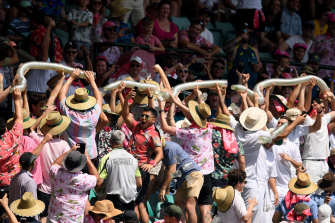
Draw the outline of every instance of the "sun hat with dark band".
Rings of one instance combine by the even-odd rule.
[[[301,173],[296,177],[292,178],[289,182],[288,186],[290,191],[296,194],[303,195],[307,195],[312,193],[316,191],[318,187],[315,183],[311,182],[309,175],[306,173]]]
[[[71,122],[71,119],[66,116],[62,116],[58,111],[51,111],[46,117],[41,120],[40,126],[40,130],[44,135],[48,133],[52,134],[53,135],[58,135],[62,133],[67,129]]]
[[[267,120],[267,116],[264,110],[261,109],[256,107],[251,107],[249,108],[248,108],[241,113],[239,120],[242,126],[246,129],[250,131],[257,131],[263,128],[266,124]]]
[[[44,202],[41,201],[34,198],[33,194],[30,192],[25,192],[22,197],[23,198],[14,201],[10,204],[10,208],[14,214],[23,217],[32,217],[38,215],[43,212],[44,208],[45,210],[45,206]]]
[[[216,117],[217,118],[213,121],[215,122],[210,122],[210,124],[211,124],[218,127],[234,131],[234,130],[230,125],[230,117],[221,113]]]
[[[218,210],[222,212],[226,212],[231,206],[233,202],[235,194],[234,188],[231,186],[226,186],[223,188],[215,188],[212,195],[213,199],[217,204]]]
[[[113,112],[111,110],[110,106],[107,104],[103,104],[102,107],[101,106],[103,112],[107,114],[112,116],[112,119],[116,119],[120,117],[120,115]]]
[[[72,109],[82,111],[90,109],[95,106],[96,102],[96,98],[93,97],[88,95],[88,93],[87,89],[83,88],[78,88],[77,90],[76,88],[75,94],[70,96],[66,98],[66,105]]]
[[[202,128],[206,128],[207,123],[207,119],[211,114],[211,110],[209,106],[205,103],[198,104],[198,103],[192,100],[191,99],[188,103],[188,106],[190,110],[190,113],[194,121],[198,126]]]
[[[145,105],[143,104],[148,104],[148,97],[146,91],[140,90],[139,89],[136,93],[136,95],[134,99],[135,103],[138,104]],[[143,80],[139,82],[142,83],[152,84],[156,85],[158,87],[158,91],[160,90],[160,86],[159,85],[156,81],[150,80]],[[153,97],[157,97],[156,96],[153,92]]]
[[[31,127],[35,124],[37,120],[30,117],[30,116],[27,110],[23,108],[22,107],[23,124],[23,129],[27,129]],[[10,129],[13,127],[14,123],[14,118],[11,118],[7,120],[7,128]]]
[[[75,173],[81,171],[85,166],[87,162],[87,158],[86,155],[83,154],[78,151],[75,150],[68,153],[64,158],[62,164],[63,167],[69,172]]]
[[[113,202],[109,200],[100,200],[102,201],[97,201],[94,206],[90,207],[89,212],[92,212],[96,214],[103,214],[106,216],[101,220],[106,220],[118,215],[122,214],[122,211],[118,209],[115,208]]]

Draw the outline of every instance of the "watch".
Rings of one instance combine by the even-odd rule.
[[[159,110],[159,113],[164,112],[166,111],[164,110]]]

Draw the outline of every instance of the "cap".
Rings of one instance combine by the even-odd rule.
[[[211,9],[204,7],[206,8],[201,8],[199,12],[199,16],[200,15],[206,14],[210,16],[213,14],[212,10],[209,10]]]
[[[38,157],[34,155],[30,152],[27,152],[23,153],[20,157],[19,162],[22,167],[27,167],[31,166],[31,165]]]
[[[314,62],[318,64],[320,64],[320,56],[316,54],[313,54],[312,56],[311,54],[308,61],[310,62]]]
[[[335,22],[335,13],[330,13],[332,14],[329,14],[327,18],[327,22]]]
[[[65,50],[70,48],[77,49],[77,48],[74,43],[70,41],[70,42],[67,43],[64,48]]]
[[[130,62],[135,61],[141,64],[142,64],[142,59],[141,58],[137,56],[134,56],[130,58]]]
[[[107,22],[103,24],[103,28],[110,28],[116,26],[114,22],[112,21],[107,21]]]
[[[289,58],[290,57],[288,53],[287,52],[283,50],[277,49],[276,51],[275,49],[274,56],[284,56]]]
[[[314,29],[315,25],[313,20],[307,20],[303,22],[303,27],[313,27]]]
[[[325,204],[321,205],[318,209],[318,212],[319,222],[323,223],[328,222],[330,222],[330,216],[332,212],[332,211],[331,207],[327,204]]]
[[[293,45],[293,49],[299,48],[303,48],[303,49],[307,50],[307,45],[303,43],[297,43]]]
[[[174,217],[179,220],[182,218],[182,211],[180,207],[176,205],[171,205],[168,207],[167,208],[165,212],[165,214],[169,216]]]
[[[123,219],[124,221],[128,221],[132,220],[134,221],[138,221],[138,218],[136,212],[132,210],[126,210],[123,215]]]
[[[23,8],[31,7],[32,6],[30,2],[25,0],[23,1],[21,1],[19,5]]]

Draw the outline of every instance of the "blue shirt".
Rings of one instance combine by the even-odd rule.
[[[290,35],[288,36],[301,35],[302,33],[302,25],[300,16],[295,12],[291,13],[293,12],[290,11],[285,7],[282,12],[281,21],[281,25],[280,30],[281,32]]]
[[[184,181],[186,176],[190,173],[194,171],[200,171],[201,169],[189,156],[182,148],[179,144],[170,141],[166,141],[166,143],[163,149],[164,156],[163,161],[164,165],[168,167],[174,164],[177,164],[176,171],[174,175],[174,177],[178,178],[176,186],[176,188],[179,188]]]
[[[123,34],[125,34],[121,37],[117,38],[115,42],[127,42],[127,43],[131,42],[131,39],[133,36],[132,32],[130,32],[127,34],[128,31],[132,31],[131,30],[126,23],[121,22],[120,25],[120,27],[116,26],[116,32],[118,33],[121,29],[126,28],[128,28],[128,30],[123,31]]]
[[[326,195],[329,192],[324,192],[320,195],[315,194],[311,195],[311,199],[313,199],[316,203],[318,207],[319,207],[324,204],[324,199]],[[332,211],[332,215],[335,216],[335,195],[332,193],[330,196],[331,199],[328,205],[331,207]]]
[[[310,210],[310,211],[312,214],[312,215],[308,217],[305,221],[305,223],[308,223],[315,219],[318,219],[318,207],[316,202],[311,198],[309,202],[301,201],[297,203],[304,203],[309,206]],[[288,221],[288,219],[286,218],[289,212],[293,209],[295,205],[292,205],[288,210],[286,207],[285,203],[285,199],[282,199],[282,200],[278,206],[276,207],[276,211],[280,212],[284,218],[284,220]]]

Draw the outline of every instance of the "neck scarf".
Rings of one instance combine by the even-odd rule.
[[[215,127],[216,130],[220,131],[220,132],[222,136],[222,140],[224,148],[228,153],[237,154],[238,150],[238,146],[237,141],[233,132],[233,131],[218,127]]]
[[[300,201],[304,201],[309,202],[310,200],[310,195],[299,195],[294,193],[290,191],[288,191],[288,193],[286,195],[284,199],[285,199],[285,204],[287,209],[288,209]]]
[[[289,213],[288,212],[287,219],[293,222],[295,221],[295,220],[299,222],[303,222],[303,218],[306,216],[310,216],[313,214],[310,211],[310,209],[307,209],[303,211],[301,215],[297,215],[294,211],[294,209],[293,207]]]

